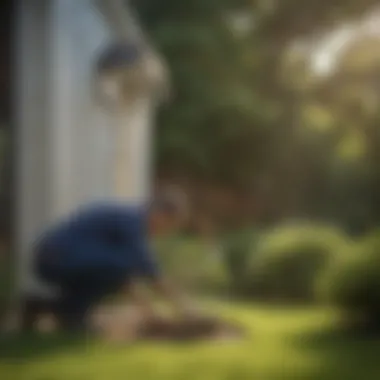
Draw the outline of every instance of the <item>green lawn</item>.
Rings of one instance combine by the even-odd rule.
[[[235,318],[247,327],[249,335],[245,341],[230,343],[164,344],[139,344],[121,348],[111,347],[96,343],[83,343],[67,338],[24,338],[17,341],[3,338],[0,344],[0,379],[9,380],[122,380],[186,380],[237,380],[242,379],[273,380],[278,379],[375,380],[380,379],[380,340],[345,336],[336,332],[334,328],[336,322],[334,313],[322,310],[284,309],[238,306],[220,308],[227,317]]]

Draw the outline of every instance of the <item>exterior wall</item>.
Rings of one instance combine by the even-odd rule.
[[[151,186],[150,181],[151,176],[150,169],[151,149],[153,117],[154,117],[152,99],[147,98],[139,98],[128,108],[121,108],[117,116],[117,121],[118,127],[117,131],[118,135],[118,140],[115,146],[116,150],[116,173],[116,185],[114,189],[114,196],[122,199],[127,198],[137,202],[142,202],[149,194]]]
[[[30,271],[31,245],[36,236],[49,224],[84,203],[101,198],[117,197],[138,201],[149,193],[149,157],[151,120],[153,111],[150,94],[142,94],[134,104],[119,106],[111,112],[104,109],[96,100],[94,93],[94,65],[100,50],[112,37],[112,24],[100,13],[92,0],[20,0],[17,47],[18,77],[16,105],[18,111],[17,162],[17,176],[16,247],[19,257],[18,290],[26,289],[33,292],[50,291],[47,287],[36,280]]]
[[[95,198],[109,196],[112,192],[112,177],[110,177],[110,166],[112,165],[114,125],[112,125],[113,114],[107,114],[96,101],[93,92],[94,65],[101,50],[112,37],[110,27],[106,21],[93,5],[91,0],[55,0],[51,16],[52,34],[50,56],[52,69],[51,78],[52,114],[51,126],[57,130],[51,145],[51,156],[55,158],[52,176],[55,176],[53,193],[55,198],[50,207],[55,216],[69,211],[82,202]]]
[[[16,209],[16,246],[19,268],[19,288],[35,287],[35,283],[30,277],[28,272],[30,261],[27,248],[49,219],[48,210],[50,199],[48,177],[49,168],[48,153],[48,143],[51,133],[47,128],[49,116],[48,111],[48,75],[47,52],[49,27],[47,21],[50,8],[45,0],[44,6],[34,7],[32,2],[22,1],[19,6],[18,32],[16,44],[17,48],[17,69],[16,104],[18,108],[17,117],[17,131],[16,186],[17,193],[15,205]]]

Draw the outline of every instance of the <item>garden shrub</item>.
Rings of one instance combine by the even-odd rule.
[[[334,261],[320,280],[319,290],[322,296],[332,305],[338,308],[350,323],[380,328],[380,234],[378,231],[357,242],[347,254]]]
[[[317,300],[315,290],[316,282],[322,272],[333,258],[344,250],[347,243],[344,233],[328,227],[316,225],[281,226],[263,236],[258,245],[256,254],[252,256],[249,266],[249,284],[252,295],[263,300],[282,301],[312,302]]]

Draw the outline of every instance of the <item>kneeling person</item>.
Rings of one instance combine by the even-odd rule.
[[[177,193],[177,196],[159,196],[146,208],[112,204],[101,204],[84,208],[66,220],[50,229],[37,241],[35,249],[35,270],[38,277],[46,283],[56,286],[60,289],[60,295],[51,304],[52,311],[63,328],[74,329],[85,327],[88,313],[102,301],[104,297],[123,290],[130,295],[147,316],[154,314],[151,302],[137,291],[136,280],[145,279],[156,291],[162,295],[181,313],[186,315],[190,312],[187,304],[167,282],[160,270],[155,257],[149,246],[150,236],[176,231],[186,219],[187,208],[183,199]],[[36,310],[36,300],[31,300],[25,309],[26,314],[34,314],[32,310]]]

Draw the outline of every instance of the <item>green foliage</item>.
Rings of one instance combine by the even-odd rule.
[[[247,280],[247,276],[249,276],[248,265],[255,253],[255,248],[259,238],[258,232],[251,229],[247,229],[239,232],[229,234],[229,235],[225,240],[223,251],[224,259],[229,272],[231,284],[231,289],[235,294],[242,295],[246,294]]]
[[[315,301],[315,285],[319,275],[325,268],[333,257],[340,254],[345,247],[346,242],[343,235],[339,231],[321,226],[290,226],[280,227],[266,235],[259,244],[257,253],[252,257],[249,270],[250,276],[248,284],[253,295],[262,299],[280,301],[308,302]]]
[[[170,239],[163,239],[157,242],[158,255],[163,267],[171,278],[181,286],[192,291],[200,292],[222,293],[228,288],[228,274],[218,247],[198,239],[190,238],[172,238]]]
[[[8,303],[10,294],[11,286],[12,273],[11,266],[8,258],[4,254],[0,252],[0,321],[1,323],[1,318],[5,311]]]
[[[320,291],[323,298],[340,309],[350,322],[357,323],[363,326],[368,326],[380,328],[380,234],[378,230],[376,232],[356,243],[347,255],[340,257],[339,260],[334,261],[320,280]]]
[[[346,170],[335,180],[337,160],[349,169],[359,162],[367,165],[368,153],[380,151],[377,137],[371,132],[379,119],[375,114],[379,100],[378,92],[373,87],[379,72],[377,42],[359,49],[360,39],[353,47],[354,52],[343,54],[338,64],[342,69],[325,76],[316,76],[309,62],[314,60],[308,49],[292,49],[294,42],[317,45],[333,31],[346,23],[358,20],[377,3],[373,0],[275,1],[190,0],[182,3],[172,0],[154,1],[132,1],[149,36],[168,64],[172,78],[173,88],[172,104],[160,110],[155,151],[155,162],[158,173],[217,183],[224,183],[233,188],[252,189],[262,177],[271,179],[268,191],[274,214],[289,216],[306,215],[313,217],[333,218],[340,223],[349,219],[345,224],[352,230],[362,230],[366,223],[356,223],[357,218],[370,220],[370,214],[380,215],[373,206],[380,201],[357,192],[350,184],[360,181],[367,187],[367,180],[352,170]],[[355,74],[348,68],[363,55],[370,64],[355,65]],[[371,162],[374,167],[371,179],[376,177],[379,159],[373,155]],[[369,186],[380,187],[380,180]],[[352,205],[355,211],[347,214]]]

